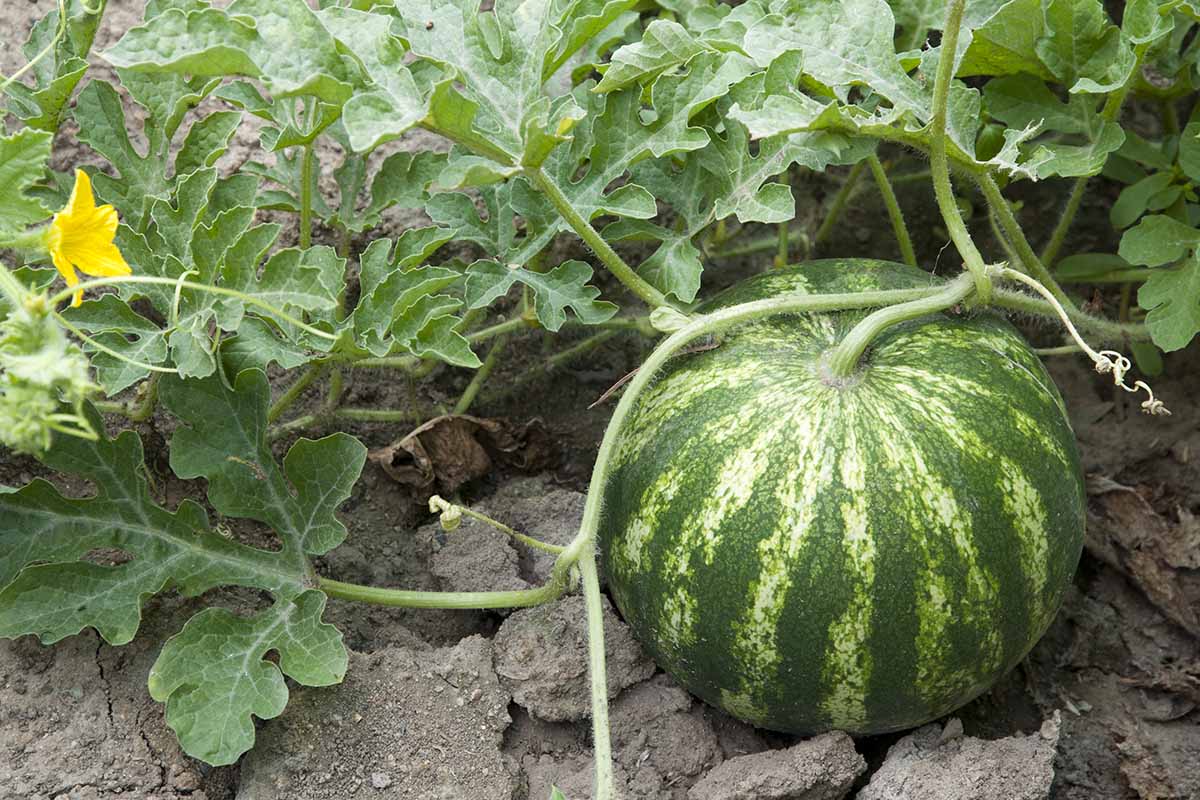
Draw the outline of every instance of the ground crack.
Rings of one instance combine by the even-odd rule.
[[[103,689],[107,710],[107,718],[110,729],[115,726],[114,718],[112,697],[110,684],[105,673],[105,669],[102,660],[102,651],[104,644],[103,639],[97,635],[97,644],[94,653],[94,659],[96,664]]]

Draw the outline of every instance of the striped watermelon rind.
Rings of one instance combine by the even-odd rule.
[[[821,378],[820,360],[867,311],[773,317],[726,333],[720,348],[674,358],[637,400],[614,451],[600,527],[600,549],[613,598],[635,633],[663,668],[702,699],[761,727],[808,734],[835,728],[868,735],[912,727],[952,711],[982,693],[1026,654],[1051,623],[1079,560],[1085,520],[1083,480],[1074,438],[1061,397],[1040,361],[1011,324],[988,312],[968,318],[940,313],[889,328],[874,341],[853,379],[834,384]],[[915,267],[869,260],[828,260],[758,275],[717,297],[706,310],[793,292],[823,293],[930,286],[940,281]]]

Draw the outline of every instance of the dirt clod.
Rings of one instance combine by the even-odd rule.
[[[418,536],[429,540],[432,551],[430,567],[444,591],[510,591],[531,588],[521,577],[518,555],[505,535],[481,522],[465,517],[462,526],[451,532],[442,531],[438,523],[422,528]]]
[[[961,735],[961,723],[954,732],[950,730],[955,720],[951,720],[945,727],[935,724],[925,726],[891,746],[883,766],[874,773],[868,786],[857,795],[857,800],[1043,800],[1048,797],[1054,774],[1053,766],[1059,737],[1060,724],[1057,717],[1044,724],[1038,733],[1026,736],[1020,735],[989,741]]]
[[[550,721],[579,720],[590,714],[585,604],[581,596],[569,596],[549,605],[517,611],[505,621],[495,637],[496,669],[503,685],[517,703],[539,718]],[[614,613],[608,601],[604,598],[604,621],[609,697],[614,697],[624,688],[651,676],[656,668],[634,639],[628,628]]]
[[[162,642],[195,609],[185,602],[174,599],[148,609],[139,639],[119,649],[102,645],[93,631],[69,638],[52,648],[42,647],[32,637],[0,642],[0,800],[50,800],[54,798],[105,798],[170,800],[223,797],[235,774],[228,768],[210,769],[184,756],[163,718],[162,708],[146,693],[146,679]],[[176,613],[182,605],[185,615]]]
[[[484,501],[473,507],[525,534],[545,543],[561,546],[567,546],[580,530],[586,496],[582,493],[558,486],[544,474],[510,481],[502,486]],[[549,578],[555,557],[552,553],[525,547],[518,547],[522,577],[531,584],[542,584]]]
[[[856,751],[852,740],[845,733],[833,732],[804,741],[790,748],[743,756],[726,761],[712,770],[690,789],[687,800],[839,800],[846,795],[856,778],[866,770],[866,763]]]
[[[324,800],[448,798],[459,800],[512,800],[515,783],[500,752],[503,732],[509,723],[508,696],[492,671],[492,643],[475,635],[450,648],[417,652],[401,648],[389,648],[367,655],[353,654],[345,683],[328,689],[304,689],[294,693],[286,714],[263,726],[256,747],[244,758],[237,800]]]
[[[625,690],[611,707],[610,721],[617,761],[632,769],[648,766],[653,768],[666,784],[676,783],[682,778],[693,778],[723,760],[720,744],[713,727],[689,694],[664,674]]]

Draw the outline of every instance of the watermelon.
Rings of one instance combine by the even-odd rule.
[[[872,343],[853,376],[835,379],[822,369],[825,355],[867,311],[770,317],[727,332],[717,348],[675,357],[636,401],[615,449],[599,532],[600,553],[614,603],[658,664],[703,700],[757,726],[804,735],[834,729],[868,735],[912,727],[950,712],[982,693],[1026,654],[1051,623],[1079,561],[1085,524],[1085,494],[1079,458],[1060,394],[1038,358],[1011,324],[991,312],[936,314],[889,328]],[[941,281],[913,266],[858,259],[818,261],[759,275],[716,297],[707,310],[785,294],[928,287]]]

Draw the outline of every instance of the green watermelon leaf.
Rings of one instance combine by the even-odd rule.
[[[271,94],[280,97],[310,95],[339,106],[350,96],[351,88],[345,64],[339,56],[334,38],[303,0],[236,0],[224,9],[205,7],[188,10],[170,7],[130,30],[102,56],[115,67],[150,73],[167,73],[205,77],[246,76],[260,79]],[[282,48],[273,32],[286,33],[288,46]]]
[[[521,283],[533,289],[535,311],[540,322],[547,330],[558,331],[566,320],[566,309],[570,308],[583,324],[594,324],[606,321],[616,314],[617,308],[613,303],[597,300],[600,291],[587,283],[593,276],[592,268],[584,262],[573,260],[565,262],[546,273],[535,272],[515,265],[507,266],[493,260],[480,260],[470,266],[465,290],[469,308],[482,308],[507,292],[514,284]]]
[[[325,553],[342,541],[346,532],[334,511],[348,496],[365,460],[365,448],[351,437],[339,433],[317,441],[299,440],[277,466],[265,437],[269,386],[261,371],[245,371],[228,387],[218,378],[187,381],[168,376],[159,384],[163,403],[183,423],[171,441],[171,466],[181,478],[207,478],[209,500],[220,514],[250,518],[271,526],[280,539],[278,551],[247,546],[216,531],[201,506],[186,500],[173,512],[155,502],[147,482],[140,439],[132,432],[93,441],[59,436],[44,459],[47,466],[91,481],[95,494],[80,498],[65,496],[41,479],[0,498],[0,637],[34,634],[49,644],[93,626],[110,644],[124,644],[136,635],[145,599],[171,586],[192,597],[219,586],[232,585],[265,590],[275,598],[270,608],[244,619],[213,608],[198,613],[164,648],[150,678],[152,695],[167,704],[167,722],[175,729],[186,752],[215,764],[231,763],[254,742],[252,714],[266,719],[281,713],[287,694],[282,674],[307,685],[338,683],[345,671],[346,654],[337,630],[320,621],[325,597],[312,589],[307,557]],[[280,654],[278,666],[263,659],[270,650]],[[121,556],[89,557],[101,549]]]
[[[1132,46],[1117,27],[1110,22],[1101,0],[1048,0],[1044,8],[1045,29],[1035,46],[1038,57],[1057,81],[1068,88],[1071,93],[1105,94],[1121,88],[1131,78],[1136,59]]]
[[[1135,265],[1158,266],[1177,261],[1183,258],[1190,249],[1200,245],[1200,231],[1165,215],[1152,215],[1144,218],[1135,226],[1124,233],[1119,246],[1119,255],[1128,262]]]
[[[42,176],[49,160],[52,136],[45,132],[26,129],[7,136],[0,135],[0,184],[6,188],[0,195],[0,233],[19,232],[27,226],[47,219],[52,212],[38,200],[27,193]]]
[[[29,128],[55,133],[63,120],[72,95],[87,70],[87,58],[92,46],[101,15],[78,0],[65,0],[66,20],[61,20],[57,4],[43,17],[34,24],[21,52],[33,66],[29,73],[32,79],[31,85],[19,82],[9,84],[5,91],[9,98],[8,109]],[[61,24],[63,36],[57,38]]]
[[[694,37],[682,26],[674,21],[659,19],[651,22],[644,31],[640,40],[620,48],[614,52],[600,82],[593,90],[599,92],[607,92],[652,80],[667,70],[686,64],[691,58],[707,50],[706,45]]]
[[[92,177],[98,197],[115,206],[126,224],[139,229],[147,220],[149,210],[155,201],[169,199],[187,177],[214,164],[224,152],[241,121],[239,112],[218,112],[194,122],[173,162],[169,154],[173,138],[187,110],[207,96],[216,85],[215,81],[185,80],[171,76],[157,82],[124,75],[123,84],[135,101],[144,108],[149,118],[145,127],[149,144],[146,155],[142,155],[129,137],[122,99],[114,86],[104,81],[91,81],[79,95],[74,113],[80,128],[79,139],[101,154],[117,172],[116,177],[100,172]]]
[[[1179,267],[1156,270],[1138,290],[1137,298],[1139,306],[1147,311],[1146,324],[1155,345],[1167,352],[1182,349],[1200,332],[1200,256],[1194,250]]]
[[[927,121],[930,111],[930,93],[906,73],[897,57],[893,43],[895,24],[892,10],[884,0],[849,0],[845,2],[771,2],[771,13],[759,20],[747,30],[744,49],[760,67],[765,67],[787,51],[802,51],[805,76],[831,90],[838,101],[847,102],[851,87],[867,87],[889,101],[897,113],[914,115],[921,122]]]

